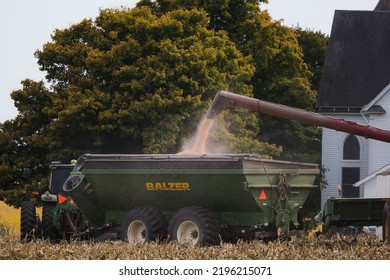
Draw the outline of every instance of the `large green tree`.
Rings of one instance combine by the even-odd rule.
[[[53,160],[69,161],[87,152],[98,153],[176,153],[184,139],[194,132],[199,121],[218,90],[225,89],[251,95],[252,88],[249,82],[255,70],[249,56],[244,56],[230,40],[225,31],[217,31],[208,28],[209,20],[205,12],[197,9],[185,10],[180,9],[156,14],[149,6],[131,9],[104,9],[96,19],[86,19],[68,28],[54,31],[51,42],[36,52],[40,69],[45,72],[49,87],[42,82],[27,80],[22,82],[23,88],[11,93],[19,113],[17,117],[0,125],[0,198],[11,204],[18,205],[22,189],[41,190],[45,187],[44,181],[47,164]],[[277,146],[259,142],[256,138],[258,133],[255,115],[244,114],[240,117],[224,114],[219,123],[227,124],[219,129],[213,142],[225,140],[232,152],[253,152],[266,155],[277,155],[280,150]],[[24,168],[29,168],[31,174],[28,179],[22,176]],[[246,145],[237,143],[251,143]]]
[[[312,68],[311,60],[308,47],[311,39],[316,37],[305,36],[304,32],[299,33],[284,25],[282,21],[272,19],[267,10],[261,10],[261,3],[266,1],[253,0],[249,1],[234,0],[205,1],[193,0],[141,0],[138,5],[152,7],[156,12],[161,14],[179,7],[187,9],[200,8],[205,10],[210,19],[208,28],[214,30],[223,30],[227,32],[230,39],[244,55],[252,57],[252,62],[256,70],[250,82],[255,97],[261,99],[311,111],[314,110],[316,95],[315,86],[310,83],[315,83],[320,75],[321,68]],[[310,127],[300,123],[268,116],[260,115],[258,123],[260,133],[257,137],[265,142],[274,143],[283,147],[283,153],[279,156],[284,159],[318,161],[320,157],[320,128]],[[302,46],[307,53],[308,60],[305,61]],[[302,45],[298,42],[301,37]],[[237,93],[241,93],[240,89]]]

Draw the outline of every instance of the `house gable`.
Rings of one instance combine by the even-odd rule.
[[[317,103],[317,111],[325,113],[330,112],[342,112],[359,113],[363,106],[371,102],[385,86],[389,85],[390,79],[390,30],[390,11],[352,11],[336,10],[334,16],[331,34],[319,91]]]
[[[381,108],[381,112],[379,113],[385,113],[385,112],[390,110],[390,104],[387,104],[390,102],[384,101],[384,105],[387,109],[387,110],[383,107],[383,103],[381,106],[381,100],[386,99],[386,95],[390,95],[390,82],[373,100],[362,108],[362,113],[370,114],[371,113],[378,113],[377,109],[374,108]]]

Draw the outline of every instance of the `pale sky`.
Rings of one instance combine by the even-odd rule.
[[[38,49],[42,49],[43,45],[50,41],[50,36],[56,28],[62,29],[79,22],[85,18],[95,18],[98,14],[100,8],[122,7],[121,6],[133,7],[138,0],[69,0],[65,1],[55,0],[1,0],[0,7],[0,123],[13,118],[18,114],[10,95],[13,90],[21,89],[21,81],[28,78],[39,81],[44,79],[45,73],[40,71],[34,53]],[[261,9],[268,9],[274,19],[283,19],[286,26],[298,26],[329,34],[331,27],[335,10],[373,10],[379,0],[269,0],[269,4],[263,4]]]

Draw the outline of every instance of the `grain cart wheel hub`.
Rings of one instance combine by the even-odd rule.
[[[172,218],[168,230],[171,239],[179,242],[180,243],[187,243],[194,246],[204,246],[215,245],[219,243],[219,226],[213,214],[206,209],[201,207],[191,206],[180,209]]]
[[[131,243],[144,243],[148,240],[146,240],[147,233],[145,224],[141,221],[140,220],[136,220],[132,222],[131,222],[127,229],[127,238],[130,244]]]
[[[121,235],[122,240],[126,241],[130,243],[143,243],[154,240],[165,240],[167,233],[167,222],[164,215],[160,211],[153,207],[149,206],[141,206],[135,208],[128,213],[122,224]]]
[[[181,243],[187,243],[187,242],[193,245],[196,245],[199,241],[199,227],[194,222],[190,221],[184,221],[184,222],[180,224],[177,230],[177,240]]]

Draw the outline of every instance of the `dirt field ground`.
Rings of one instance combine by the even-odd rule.
[[[270,242],[266,244],[260,241],[246,242],[240,242],[236,244],[230,244],[226,243],[219,246],[198,248],[172,243],[157,244],[153,243],[133,245],[125,243],[121,241],[94,243],[77,242],[53,244],[46,241],[38,240],[26,243],[20,242],[19,237],[14,235],[0,235],[0,259],[7,260],[153,260],[161,259],[168,260],[267,260],[390,260],[390,244],[383,244],[378,240],[362,236],[354,238],[343,238],[337,237],[330,239],[323,236],[317,238],[307,237],[295,238],[289,241],[281,241]]]
[[[169,242],[159,244],[153,243],[133,245],[118,241],[113,241],[97,243],[91,242],[63,242],[55,244],[42,240],[35,240],[31,242],[21,242],[19,237],[20,225],[20,209],[11,208],[0,202],[0,260],[140,260],[145,259],[212,260],[310,260],[390,260],[390,244],[384,243],[373,237],[362,235],[356,237],[335,235],[332,239],[322,235],[318,237],[297,237],[287,241],[277,241],[265,243],[260,240],[249,242],[240,242],[236,244],[224,243],[219,246],[196,248]]]
[[[259,240],[250,242],[240,242],[236,244],[224,243],[219,246],[195,248],[170,242],[160,244],[152,243],[132,245],[121,241],[113,241],[96,243],[78,242],[74,241],[69,243],[65,242],[54,244],[47,241],[37,240],[30,242],[21,242],[18,235],[3,232],[0,236],[0,259],[5,260],[140,260],[147,259],[151,260],[161,259],[170,260],[174,259],[181,260],[286,260],[390,260],[390,246],[374,238],[363,235],[355,237],[344,237],[336,236],[331,239],[325,236],[313,237],[304,237],[294,238],[289,241],[277,241],[265,243]]]

